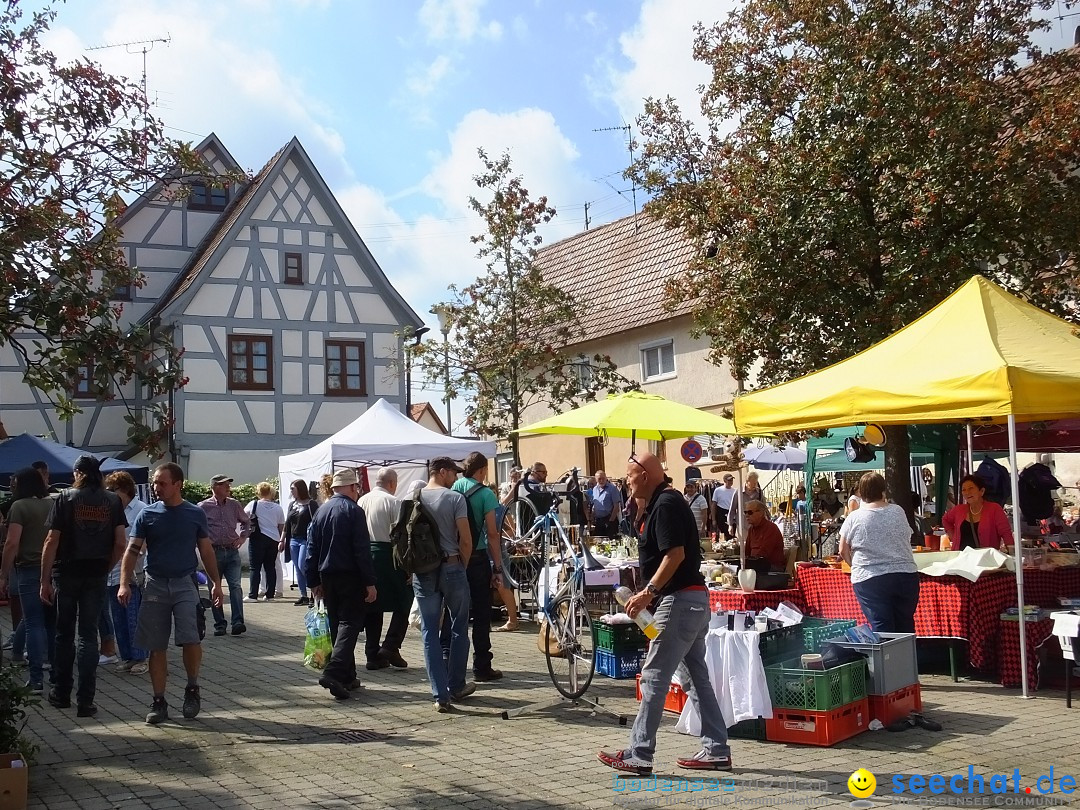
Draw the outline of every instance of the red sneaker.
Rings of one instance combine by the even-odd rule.
[[[720,755],[710,755],[705,749],[701,749],[697,754],[689,758],[681,758],[677,759],[677,764],[681,767],[689,769],[729,771],[732,769],[732,762],[730,754]]]
[[[651,763],[641,759],[633,757],[626,749],[612,753],[602,751],[598,752],[597,757],[599,761],[615,770],[640,775],[648,775],[652,773],[653,767]]]

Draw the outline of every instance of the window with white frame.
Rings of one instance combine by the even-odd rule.
[[[586,360],[581,360],[573,364],[572,370],[578,386],[579,390],[584,391],[589,389],[593,383],[593,369],[590,363]]]
[[[676,373],[673,342],[672,338],[643,345],[641,349],[641,361],[642,381],[648,381],[672,376]]]

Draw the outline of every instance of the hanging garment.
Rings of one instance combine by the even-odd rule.
[[[726,726],[730,727],[740,721],[757,717],[772,718],[772,706],[759,648],[759,633],[753,630],[743,631],[710,630],[706,640],[706,661],[712,683]],[[677,732],[698,736],[702,733],[700,717],[692,700],[687,700],[676,727]]]
[[[984,499],[1003,505],[1009,501],[1011,496],[1011,486],[1009,470],[999,463],[986,455],[975,472],[986,482],[987,486]]]
[[[1041,463],[1035,463],[1024,469],[1019,475],[1019,498],[1021,511],[1027,523],[1036,523],[1040,520],[1051,517],[1054,505],[1052,491],[1062,486],[1047,466]]]

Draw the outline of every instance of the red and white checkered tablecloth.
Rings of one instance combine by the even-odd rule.
[[[714,611],[718,609],[729,611],[733,610],[757,612],[767,607],[775,609],[781,601],[787,601],[792,603],[801,610],[805,609],[802,593],[797,587],[786,589],[769,591],[759,590],[747,593],[740,590],[732,590],[710,589],[710,606]]]
[[[1021,684],[1021,667],[1019,645],[1019,621],[1004,620],[999,617],[998,652],[998,680],[1004,686],[1018,688]],[[1027,642],[1027,681],[1029,690],[1033,691],[1037,689],[1039,677],[1039,648],[1045,644],[1058,645],[1052,632],[1054,621],[1048,618],[1043,620],[1025,622],[1025,634]]]

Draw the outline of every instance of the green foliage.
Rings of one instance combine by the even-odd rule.
[[[713,72],[700,101],[709,131],[699,133],[671,100],[649,100],[641,124],[643,155],[628,172],[654,196],[648,211],[695,241],[699,255],[669,289],[673,301],[692,301],[696,333],[710,338],[714,359],[728,359],[742,380],[754,369],[759,386],[779,383],[847,358],[915,320],[977,272],[1059,315],[1076,294],[1075,271],[1066,260],[1080,249],[1080,180],[1074,172],[1080,135],[1080,53],[1075,48],[1046,56],[1031,45],[1031,33],[1046,26],[1033,13],[1050,6],[1050,0],[987,3],[982,0],[747,0],[721,24],[698,27],[694,55]]]
[[[161,123],[149,114],[147,101],[138,83],[108,74],[88,60],[63,65],[41,43],[57,13],[49,6],[24,21],[19,2],[7,2],[0,10],[0,71],[4,77],[0,103],[0,163],[0,302],[0,347],[10,344],[24,369],[24,382],[47,396],[65,420],[81,410],[71,396],[80,368],[93,370],[89,385],[105,401],[134,386],[146,391],[149,402],[126,402],[131,445],[155,455],[173,419],[166,405],[154,399],[184,385],[178,351],[166,335],[123,321],[123,303],[111,299],[118,288],[143,285],[142,275],[127,263],[118,243],[124,203],[120,195],[144,189],[166,177],[179,189],[186,175],[204,175],[206,168],[188,146],[165,138]]]
[[[483,220],[487,232],[471,237],[487,267],[487,273],[465,288],[449,287],[452,300],[437,306],[445,313],[451,332],[448,344],[433,338],[411,349],[428,381],[446,385],[448,398],[466,390],[476,393],[468,412],[469,425],[479,434],[502,439],[521,426],[522,412],[539,404],[556,412],[588,402],[599,392],[637,387],[619,374],[607,355],[572,354],[564,348],[580,340],[583,334],[579,319],[585,304],[545,282],[534,258],[541,240],[536,227],[551,220],[556,213],[544,196],[533,202],[520,176],[514,176],[509,153],[492,160],[481,148],[478,152],[486,171],[474,177],[477,187],[492,199],[487,204],[471,196],[469,205]],[[516,435],[511,437],[515,459],[520,464]]]
[[[27,764],[32,764],[38,746],[22,735],[28,720],[27,709],[37,705],[40,701],[25,682],[25,676],[22,670],[10,666],[0,668],[0,753],[19,753]]]
[[[196,503],[211,497],[212,492],[210,483],[189,480],[185,479],[182,486],[182,494],[185,500]],[[232,492],[230,496],[245,505],[251,501],[258,499],[257,487],[259,482],[255,483],[238,483],[234,482],[231,488]],[[277,477],[265,479],[269,483],[278,491],[278,481]]]

